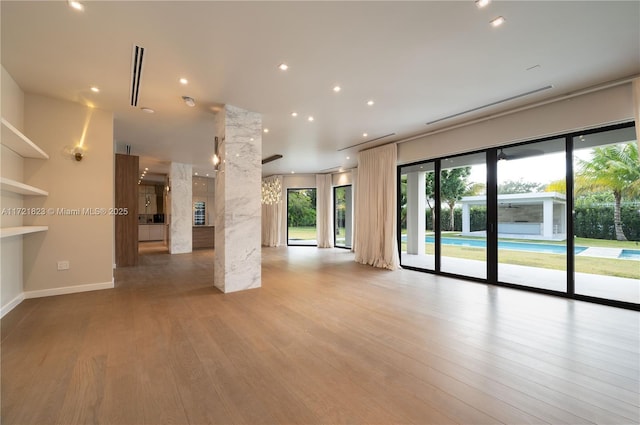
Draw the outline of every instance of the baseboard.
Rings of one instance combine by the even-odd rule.
[[[70,294],[75,293],[92,291],[97,290],[110,289],[114,288],[114,283],[113,280],[111,282],[97,283],[63,287],[40,290],[30,291],[24,292],[24,298],[27,299],[51,296]]]
[[[0,318],[4,317],[4,316],[12,310],[18,305],[25,299],[25,294],[21,293],[5,305],[1,307],[0,308]]]

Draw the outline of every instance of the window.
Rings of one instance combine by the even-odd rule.
[[[352,242],[352,225],[353,217],[352,208],[353,204],[352,195],[352,185],[347,185],[345,186],[338,186],[333,188],[334,210],[334,247],[351,248]]]
[[[317,246],[316,215],[316,188],[307,188],[305,189],[287,189],[287,245]]]

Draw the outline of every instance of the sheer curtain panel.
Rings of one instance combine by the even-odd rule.
[[[317,246],[320,248],[328,248],[333,247],[333,237],[332,184],[332,178],[331,174],[316,174],[316,191],[317,209],[316,213],[317,237]]]
[[[355,261],[376,267],[394,270],[399,267],[399,260],[396,236],[396,182],[397,148],[395,144],[385,146],[364,151],[359,153],[358,162],[355,221],[356,225],[355,244]]]

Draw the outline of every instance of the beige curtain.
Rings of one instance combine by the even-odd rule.
[[[357,195],[358,191],[357,178],[358,168],[351,170],[352,193],[353,205],[352,203],[353,212],[352,231],[351,248],[351,252],[355,252],[355,241],[357,237],[357,224],[356,217],[358,216],[357,203]]]
[[[355,239],[355,260],[360,263],[393,270],[399,268],[399,260],[396,235],[396,178],[397,150],[395,143],[381,147],[361,152],[358,157],[358,165],[355,220],[357,233]]]
[[[282,176],[273,176],[262,180],[262,246],[275,247],[280,246],[281,238],[281,218],[283,205],[282,186],[283,180]]]
[[[333,247],[332,190],[332,178],[331,174],[316,174],[316,215],[317,237],[317,246],[320,248],[328,248]]]

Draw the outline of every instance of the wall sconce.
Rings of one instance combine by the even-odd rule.
[[[214,154],[212,160],[212,161],[214,165],[214,170],[218,172],[218,167],[220,162],[219,151],[218,153],[219,147],[219,140],[217,136],[214,139]]]
[[[194,107],[195,105],[195,101],[192,97],[186,96],[182,96],[182,98],[185,104],[190,107]]]
[[[82,146],[77,146],[73,149],[72,154],[73,156],[76,161],[80,161],[83,159],[84,155],[84,150]]]

